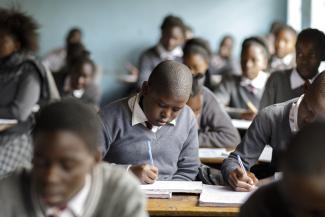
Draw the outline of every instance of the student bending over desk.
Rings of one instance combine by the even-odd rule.
[[[194,180],[198,172],[199,166],[197,124],[193,113],[186,103],[188,101],[192,85],[192,76],[190,70],[185,65],[172,61],[165,61],[158,65],[151,74],[148,81],[143,84],[142,92],[132,97],[119,100],[108,105],[101,110],[101,115],[104,128],[104,147],[106,151],[105,159],[109,162],[123,165],[135,174],[142,183],[153,183],[156,179],[161,180]]]
[[[222,166],[222,171],[225,182],[226,181],[237,191],[250,191],[258,181],[253,174],[248,172],[246,176],[243,171],[239,166],[237,159],[237,154],[242,158],[245,168],[249,170],[257,161],[264,148],[268,143],[273,149],[273,153],[271,165],[273,172],[279,171],[278,160],[281,156],[282,152],[286,149],[288,142],[296,132],[308,123],[312,122],[317,117],[325,118],[325,71],[323,71],[311,85],[306,94],[292,100],[279,104],[272,105],[260,111],[252,123],[241,143],[237,147],[235,151],[225,160]]]

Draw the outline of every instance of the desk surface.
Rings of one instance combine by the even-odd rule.
[[[239,213],[239,207],[202,207],[198,206],[198,201],[199,195],[179,195],[173,195],[171,199],[148,199],[148,211],[151,216],[207,216],[224,217],[229,216],[237,216]]]

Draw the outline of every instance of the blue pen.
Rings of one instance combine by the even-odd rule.
[[[240,166],[244,172],[245,176],[247,176],[246,170],[239,155],[237,155],[237,159],[240,165]]]
[[[149,160],[151,165],[154,165],[153,160],[151,146],[151,142],[149,141],[147,142],[148,150]]]

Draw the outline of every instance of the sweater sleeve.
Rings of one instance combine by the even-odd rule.
[[[20,80],[18,84],[17,90],[12,90],[17,92],[16,93],[15,97],[9,105],[5,107],[0,107],[0,117],[7,119],[16,119],[19,121],[26,121],[32,112],[33,107],[36,105],[40,97],[41,86],[40,83],[40,77],[38,73],[36,68],[31,64],[25,64],[21,70],[23,70]]]
[[[193,181],[196,177],[198,172],[199,165],[200,165],[198,153],[199,144],[198,141],[198,136],[197,132],[196,121],[194,117],[194,115],[192,115],[190,126],[190,129],[187,140],[186,140],[180,153],[177,165],[178,167],[177,171],[174,175],[172,179],[173,180]]]
[[[262,152],[267,144],[269,144],[271,138],[272,122],[271,123],[272,115],[272,107],[268,107],[260,112],[253,121],[241,143],[237,146],[235,151],[231,153],[229,157],[226,159],[224,161],[221,168],[224,179],[226,182],[228,179],[229,173],[239,166],[237,159],[237,155],[240,156],[246,169],[250,169],[257,161]]]
[[[199,142],[200,146],[208,147],[227,148],[233,148],[237,146],[240,141],[240,137],[238,132],[236,128],[232,125],[231,120],[227,113],[223,109],[215,99],[213,102],[207,103],[201,117],[199,135]]]

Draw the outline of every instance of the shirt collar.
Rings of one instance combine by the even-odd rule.
[[[300,76],[295,67],[292,71],[291,75],[290,76],[290,83],[291,89],[295,89],[304,85],[305,84],[305,80]],[[315,79],[319,73],[318,73],[311,79],[309,79],[309,82],[312,83]]]
[[[132,126],[139,124],[146,126],[146,123],[148,120],[145,114],[139,104],[141,95],[139,94],[134,95],[136,96],[131,97],[128,101],[128,105],[132,113],[132,120],[131,122]],[[161,127],[155,126],[153,126],[152,130],[153,132],[157,132]],[[176,124],[176,119],[175,119],[168,123],[169,124],[175,126]]]
[[[179,57],[182,57],[183,55],[183,51],[181,47],[179,46],[175,48],[171,51],[167,51],[160,43],[158,45],[157,43],[156,49],[161,59],[166,60],[174,60]]]
[[[299,131],[298,120],[298,112],[300,104],[304,96],[305,95],[301,95],[297,101],[298,102],[293,103],[291,108],[290,111],[289,116],[289,120],[290,128],[292,133],[295,133]]]
[[[263,89],[267,80],[269,76],[270,75],[263,71],[260,71],[256,77],[252,80],[249,79],[245,77],[242,77],[242,79],[240,83],[240,85],[245,87],[250,85],[257,89]]]

